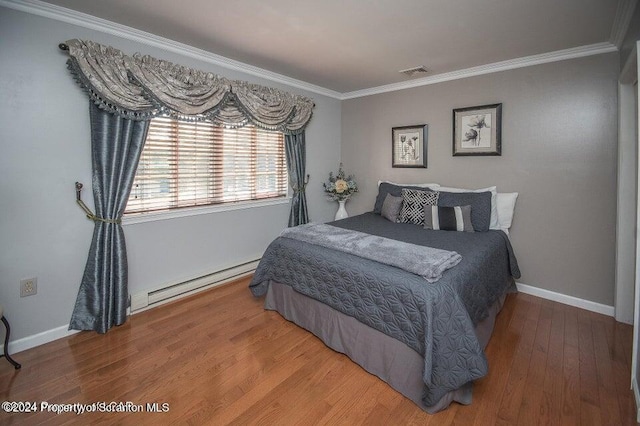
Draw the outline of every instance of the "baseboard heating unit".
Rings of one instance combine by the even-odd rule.
[[[131,314],[146,309],[220,285],[251,275],[255,270],[259,262],[259,259],[248,262],[224,269],[192,279],[174,283],[169,283],[157,289],[131,295]]]

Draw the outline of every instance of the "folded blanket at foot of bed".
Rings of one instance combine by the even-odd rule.
[[[442,276],[443,272],[455,266],[461,261],[462,257],[456,252],[418,245],[324,224],[310,224],[286,229],[282,232],[281,236],[306,242],[337,250],[399,268],[421,276],[430,283],[438,281]]]

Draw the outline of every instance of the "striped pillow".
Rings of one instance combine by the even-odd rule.
[[[444,207],[440,206],[431,206],[427,205],[425,208],[425,221],[424,228],[427,229],[453,231],[475,232],[471,221],[471,206],[468,205],[464,206]]]

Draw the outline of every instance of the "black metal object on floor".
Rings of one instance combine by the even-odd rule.
[[[1,356],[5,356],[8,361],[14,366],[16,370],[21,368],[21,364],[12,359],[8,352],[8,345],[10,334],[10,326],[7,320],[3,315],[0,319],[5,326],[6,328],[6,333],[4,343],[4,354]]]

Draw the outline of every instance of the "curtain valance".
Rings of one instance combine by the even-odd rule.
[[[311,117],[314,104],[311,99],[272,88],[236,80],[230,80],[212,73],[193,69],[137,53],[129,57],[118,49],[90,41],[73,39],[66,42],[70,57],[67,63],[75,78],[99,107],[128,119],[139,120],[148,120],[154,116],[166,114],[182,120],[209,120],[225,126],[238,127],[251,123],[266,130],[278,130],[288,134],[296,134],[303,131]]]

